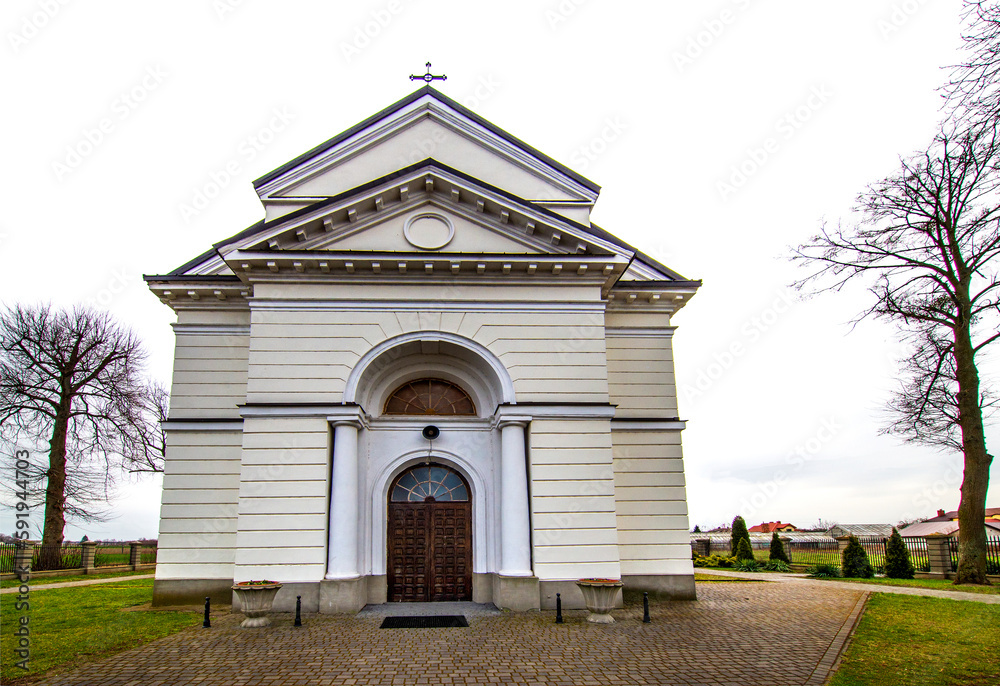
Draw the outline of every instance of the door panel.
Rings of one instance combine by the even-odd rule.
[[[472,547],[471,542],[471,502],[389,502],[388,515],[388,597],[391,602],[405,602],[471,600]]]

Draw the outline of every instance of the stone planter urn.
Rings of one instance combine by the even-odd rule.
[[[236,593],[241,606],[241,611],[247,616],[240,626],[246,628],[265,627],[271,625],[271,621],[266,615],[271,610],[274,599],[282,584],[278,582],[268,581],[247,581],[235,584],[231,587]]]
[[[588,617],[589,622],[608,624],[616,622],[610,613],[614,608],[616,599],[619,589],[623,587],[622,581],[615,579],[580,579],[576,583],[583,593],[586,605],[590,613]]]

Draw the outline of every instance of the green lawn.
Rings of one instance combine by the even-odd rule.
[[[983,594],[1000,594],[1000,585],[996,584],[990,586],[968,585],[961,585],[957,586],[951,581],[940,579],[898,579],[878,578],[866,579],[844,578],[829,579],[827,580],[888,586],[894,586],[924,588],[954,592],[963,592]]]
[[[85,575],[80,574],[68,576],[38,578],[32,577],[29,582],[31,587],[57,583],[81,581],[85,580],[153,574],[155,570],[151,569],[133,571],[126,569],[121,571],[111,571],[102,573]],[[18,579],[0,580],[0,589],[13,588],[19,587],[21,582]]]
[[[753,579],[705,574],[701,574],[696,572],[694,576],[696,582],[754,582],[765,581],[760,579]]]
[[[151,600],[153,579],[142,579],[70,588],[47,590],[30,594],[30,609],[25,613],[15,607],[19,594],[0,595],[0,680],[4,683],[27,674],[35,674],[62,665],[76,666],[84,661],[126,650],[201,623],[200,613],[180,612],[122,611],[127,608],[147,603]],[[15,666],[16,630],[22,614],[29,616],[31,658],[26,672]]]
[[[841,665],[832,682],[832,686],[996,686],[1000,680],[1000,606],[967,601],[877,593],[872,595]]]

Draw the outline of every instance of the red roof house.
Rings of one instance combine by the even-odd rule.
[[[768,522],[757,525],[748,529],[748,533],[770,533],[776,531],[780,532],[795,531],[796,527],[789,523],[783,523],[779,521],[774,522]]]

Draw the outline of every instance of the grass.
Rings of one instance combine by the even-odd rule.
[[[150,574],[155,573],[153,569],[133,571],[126,569],[118,572],[111,571],[102,573],[85,575],[81,574],[57,577],[31,578],[28,584],[32,587],[58,583],[118,577],[124,577],[136,575]],[[12,588],[19,587],[21,582],[16,579],[0,580],[0,589]]]
[[[754,582],[765,581],[760,579],[754,579],[734,577],[705,574],[700,574],[696,572],[694,576],[696,582]]]
[[[994,686],[1000,682],[1000,622],[1000,605],[926,597],[877,593],[872,596],[831,686]]]
[[[1000,595],[1000,585],[995,584],[990,586],[968,585],[957,586],[951,581],[940,579],[899,579],[877,578],[868,579],[846,578],[838,578],[830,580],[856,583],[918,588],[925,588],[953,592],[961,592]]]
[[[37,674],[64,665],[78,666],[83,662],[127,650],[200,623],[201,615],[193,612],[124,611],[128,608],[148,603],[151,599],[153,579],[142,579],[61,589],[52,589],[30,595],[30,608],[25,612],[14,607],[20,594],[5,594],[0,597],[0,681],[7,683],[16,678]],[[22,614],[29,617],[31,656],[27,673],[15,666],[15,631]]]

